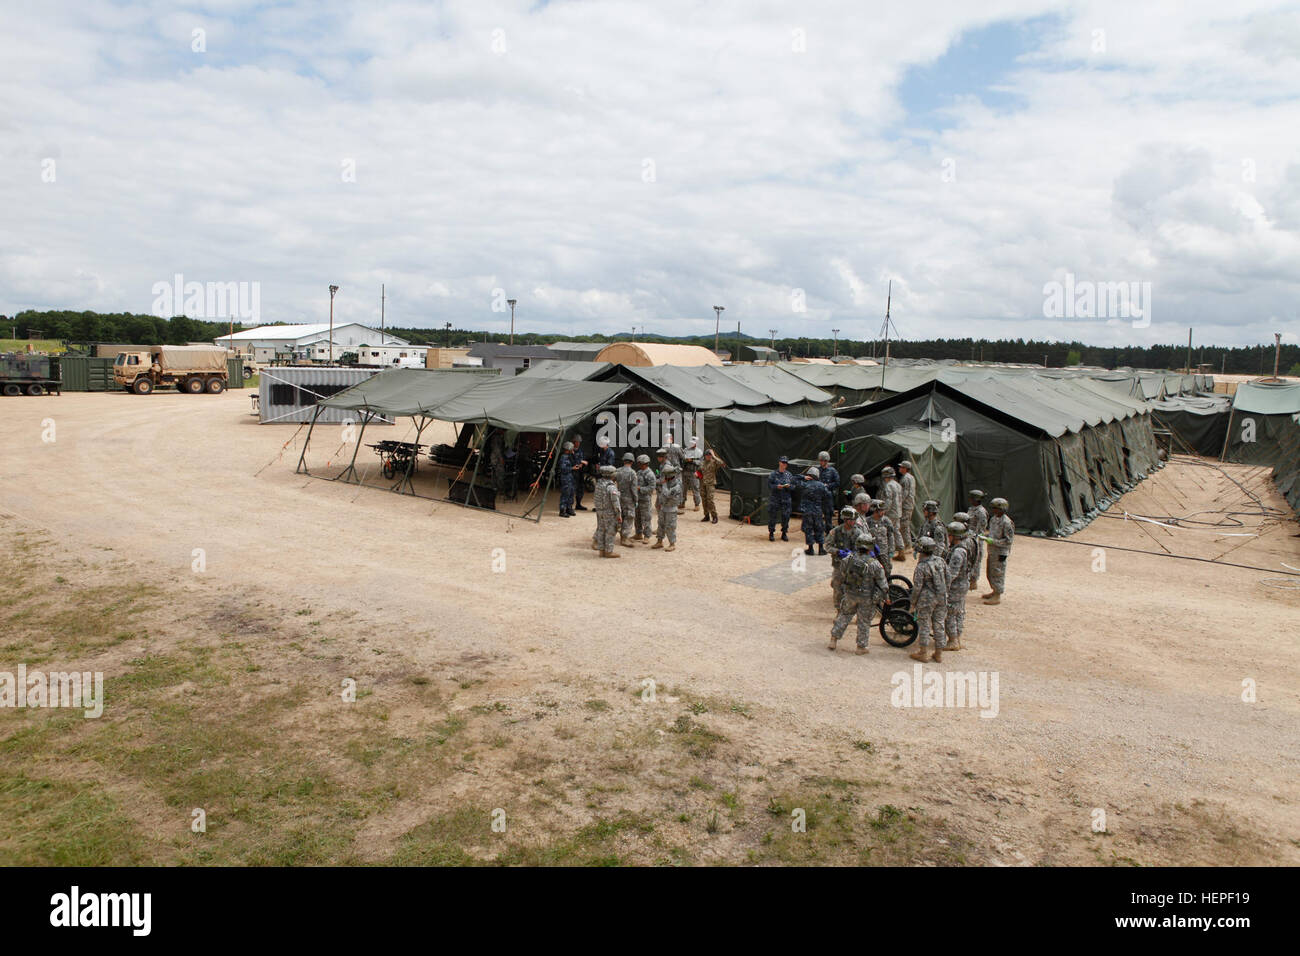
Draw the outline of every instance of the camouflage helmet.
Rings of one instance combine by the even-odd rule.
[[[818,452],[818,461],[830,461],[830,456],[829,452],[825,451]]]
[[[639,464],[650,464],[650,458],[648,454],[641,454],[636,457],[636,462]]]
[[[677,470],[676,466],[669,464],[665,465],[661,472],[665,475],[672,475],[676,474]]]
[[[890,466],[885,466],[881,471],[882,477],[889,478],[893,477],[895,473],[894,469]]]
[[[632,462],[635,460],[635,456],[630,452],[625,452],[623,455],[621,460],[626,463],[627,462]]]
[[[863,475],[856,473],[850,476],[850,481],[860,485],[865,484],[865,479]]]
[[[925,554],[933,554],[937,548],[937,544],[934,539],[928,536],[922,536],[917,543],[920,551]]]
[[[899,468],[906,468],[910,470],[914,467],[910,460],[903,460],[899,462]]]
[[[845,506],[841,508],[839,513],[841,518],[847,518],[856,519],[857,513],[855,509],[851,506]]]
[[[563,451],[570,452],[574,450],[574,445],[572,441],[566,441],[563,445]]]
[[[926,512],[934,511],[937,514],[939,510],[939,504],[937,500],[926,500],[922,509]]]
[[[655,455],[661,457],[667,457],[667,452],[666,448],[661,447],[657,449]]]
[[[992,499],[990,503],[990,507],[999,510],[1005,511],[1009,506],[1009,505],[1006,499],[1000,497]]]
[[[967,528],[965,524],[959,521],[954,520],[947,525],[947,529],[950,534],[960,537],[966,534]]]
[[[862,532],[855,538],[854,545],[855,549],[859,551],[865,551],[871,549],[874,545],[874,538],[870,533]]]
[[[853,500],[853,505],[855,506],[865,503],[869,505],[871,501],[870,497],[864,493],[858,493]]]
[[[966,512],[955,512],[952,516],[953,521],[968,524],[970,520],[970,515]]]
[[[985,493],[982,490],[974,489],[969,492],[969,498],[979,501],[985,497]]]
[[[820,472],[818,468],[814,466],[807,469],[804,474],[807,478],[818,479],[820,476]]]
[[[611,477],[615,474],[616,470],[613,465],[604,465],[599,468],[600,475],[607,477]]]
[[[874,498],[871,501],[871,506],[873,510],[879,510],[884,509],[885,505],[884,501],[882,499]]]

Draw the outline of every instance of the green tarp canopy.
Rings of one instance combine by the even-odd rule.
[[[887,465],[895,466],[900,460],[910,460],[914,466],[913,474],[917,482],[916,508],[912,517],[913,530],[918,531],[923,521],[922,504],[931,497],[940,503],[940,513],[945,523],[957,511],[964,510],[965,500],[959,482],[957,444],[942,440],[939,432],[929,428],[903,427],[879,435],[841,436],[832,450],[832,459],[841,476],[840,493],[836,502],[837,508],[849,503],[843,492],[851,486],[850,476],[860,472],[867,480],[866,485],[874,497],[880,497],[880,470]]]
[[[1253,465],[1276,466],[1282,464],[1283,448],[1291,431],[1292,417],[1300,412],[1300,383],[1283,383],[1275,384],[1254,382],[1239,385],[1233,399],[1233,404],[1229,417],[1227,444],[1222,456],[1225,461]]]
[[[609,371],[613,366],[607,362],[573,361],[557,359],[545,359],[533,362],[528,368],[521,371],[516,377],[529,378],[544,378],[575,381],[592,381]]]
[[[1174,453],[1193,454],[1217,458],[1223,451],[1232,400],[1227,396],[1179,396],[1152,402],[1152,415],[1155,426],[1170,431],[1170,448]]]
[[[767,403],[783,405],[795,405],[806,403],[823,411],[829,408],[832,398],[831,394],[776,366],[753,366],[738,365],[724,367],[720,370],[729,378],[764,395]]]
[[[815,459],[819,451],[830,451],[837,421],[832,417],[810,418],[789,415],[778,412],[756,412],[738,409],[708,411],[703,415],[705,447],[714,449],[730,467],[758,467],[774,469],[782,455],[795,459]],[[726,488],[725,471],[720,482]]]
[[[1291,415],[1300,412],[1300,383],[1242,383],[1238,387],[1233,399],[1233,408],[1236,413],[1277,414]]]
[[[1272,476],[1280,492],[1296,512],[1300,515],[1300,414],[1286,419],[1279,429],[1278,442],[1278,457]]]
[[[509,430],[553,433],[580,421],[622,393],[627,386],[615,383],[578,382],[514,376],[505,378],[458,374],[437,370],[390,369],[320,402],[320,406],[383,414],[387,416],[420,416],[444,421],[484,423]]]

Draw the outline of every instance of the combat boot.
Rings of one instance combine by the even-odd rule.
[[[711,517],[711,522],[715,524],[719,521],[716,514]]]
[[[632,537],[631,541],[639,541],[644,540],[644,535],[639,532]]]
[[[806,547],[804,553],[807,555],[814,555],[814,551],[811,545]]]
[[[951,638],[948,643],[946,650],[951,652],[960,651],[962,648],[960,638]]]
[[[869,653],[868,647],[864,646],[858,646],[855,650],[855,655],[865,655]]]
[[[942,650],[936,646],[934,651],[932,661],[939,664],[942,660]]]
[[[603,558],[621,558],[621,555],[616,553],[612,551],[602,551],[599,555]]]
[[[977,581],[971,581],[967,590],[972,592],[977,590]]]
[[[633,546],[629,538],[625,535],[620,537],[620,543],[622,546],[631,548]]]
[[[658,539],[651,549],[664,549],[664,544],[662,539]]]
[[[1001,595],[995,591],[991,596],[986,596],[982,601],[987,605],[997,605],[1001,603]]]
[[[817,555],[821,556],[825,556],[827,553],[822,545],[818,544]]]
[[[701,520],[703,522],[708,522],[710,517],[706,514]]]
[[[591,546],[591,550],[600,550],[600,549],[596,541],[593,539]]]
[[[911,659],[925,663],[929,660],[929,653],[927,648],[923,647],[920,647],[908,655]]]
[[[675,550],[675,544],[669,544],[664,548],[665,552],[671,552]]]
[[[775,541],[775,532],[773,531],[769,531],[769,541]]]
[[[828,645],[828,649],[831,651],[837,651],[837,646],[838,638],[833,636],[832,636]]]
[[[781,541],[785,542],[789,542],[788,533],[783,530],[781,534]]]

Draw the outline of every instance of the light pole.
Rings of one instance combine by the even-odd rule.
[[[338,293],[338,285],[331,285],[329,288],[329,364],[334,365],[334,293]]]
[[[838,354],[837,337],[840,330],[836,329],[833,329],[833,348],[832,361],[836,358]]]
[[[517,300],[513,298],[507,300],[511,310],[511,321],[510,344],[514,345],[514,313]]]
[[[769,329],[771,337],[771,347],[775,352],[775,336],[778,330],[776,329]]]
[[[450,348],[451,346],[451,335],[452,323],[448,322],[444,324],[447,334],[447,347]]]
[[[717,354],[719,346],[719,341],[720,319],[721,312],[725,310],[725,307],[716,305],[712,308],[715,310],[715,354]]]

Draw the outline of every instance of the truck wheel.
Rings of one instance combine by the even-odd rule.
[[[21,395],[22,391],[21,387],[16,384],[8,383],[3,386],[3,394],[6,396],[17,396]]]
[[[206,389],[209,394],[219,394],[223,392],[225,388],[225,383],[223,379],[217,378],[210,378],[206,384]]]
[[[202,378],[196,376],[185,379],[181,385],[180,390],[186,393],[193,394],[199,394],[203,392],[204,388],[204,382]]]
[[[45,389],[40,383],[32,383],[27,386],[26,391],[29,396],[39,396],[45,394]]]
[[[133,390],[137,395],[146,395],[151,393],[154,388],[152,381],[148,378],[143,376],[134,381]]]

